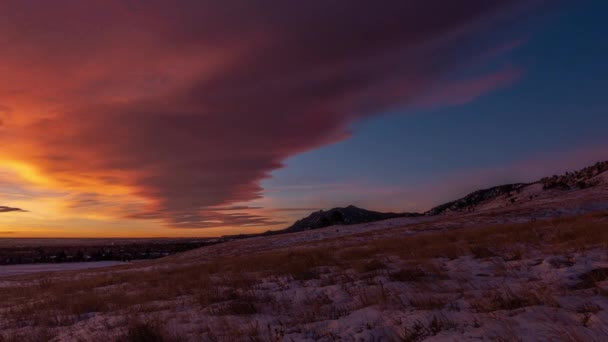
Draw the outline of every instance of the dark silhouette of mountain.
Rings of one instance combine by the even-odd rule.
[[[423,216],[423,214],[417,213],[387,213],[372,211],[360,208],[353,205],[345,207],[337,207],[332,209],[315,211],[308,216],[297,221],[289,227],[284,229],[271,231],[259,234],[250,234],[228,235],[221,237],[225,239],[239,239],[260,236],[265,236],[292,233],[309,230],[322,228],[334,225],[348,225],[361,223],[365,223],[383,220],[400,217],[410,217]]]
[[[334,225],[346,225],[371,222],[376,221],[399,217],[405,217],[418,216],[421,214],[413,213],[385,213],[372,211],[349,205],[350,206],[334,208],[326,211],[322,210],[314,212],[307,217],[297,221],[291,226],[281,231],[286,233],[291,232],[296,232],[326,227]]]
[[[532,183],[519,183],[502,185],[475,191],[459,199],[434,207],[423,214],[417,213],[385,213],[366,210],[352,205],[313,212],[308,216],[297,221],[291,226],[282,230],[270,231],[260,234],[245,234],[226,236],[224,238],[230,239],[272,235],[290,233],[322,228],[334,225],[347,225],[377,221],[400,217],[432,216],[452,212],[462,212],[473,211],[480,205],[503,196],[508,203],[519,203],[526,200],[533,200],[537,194],[528,194],[528,198],[521,198],[520,193],[532,185],[542,184],[541,192],[566,190],[570,191],[584,189],[598,185],[602,182],[597,176],[608,171],[608,160],[574,172],[568,172],[560,176],[546,177]]]

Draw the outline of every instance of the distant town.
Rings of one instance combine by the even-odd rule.
[[[101,240],[97,243],[89,241],[85,243],[77,239],[64,239],[62,243],[45,244],[42,238],[39,244],[25,243],[21,245],[17,243],[12,246],[0,245],[0,265],[46,263],[59,263],[105,261],[121,261],[126,262],[134,260],[155,259],[190,250],[223,242],[227,239],[222,238],[208,239],[139,239],[113,240],[109,239]]]

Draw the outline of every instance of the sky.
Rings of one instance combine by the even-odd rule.
[[[477,189],[505,183],[530,181],[608,159],[608,100],[608,51],[605,1],[479,0],[455,1],[432,0],[420,1],[389,0],[378,3],[360,0],[313,1],[227,0],[219,1],[101,0],[4,0],[0,6],[0,237],[181,237],[250,233],[283,228],[312,211],[351,204],[379,211],[423,211]]]

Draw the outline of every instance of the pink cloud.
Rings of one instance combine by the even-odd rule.
[[[0,93],[17,115],[3,123],[11,132],[0,137],[0,143],[8,147],[4,152],[27,160],[56,178],[69,183],[72,175],[87,176],[106,183],[119,183],[136,189],[137,194],[153,201],[145,211],[126,214],[131,218],[160,219],[175,227],[199,227],[277,224],[269,217],[209,210],[261,198],[261,182],[288,157],[349,137],[348,126],[355,120],[393,107],[419,104],[419,97],[434,89],[441,89],[441,97],[427,97],[427,103],[462,103],[513,82],[521,73],[511,68],[457,83],[445,83],[449,74],[466,64],[467,56],[481,51],[462,51],[461,42],[473,39],[499,14],[512,13],[520,2],[475,0],[464,3],[434,0],[422,2],[388,1],[375,5],[367,1],[281,2],[266,5],[251,1],[182,1],[170,4],[162,1],[4,1],[0,6],[0,71],[5,77]],[[75,205],[95,205],[100,199],[88,196],[75,198]]]
[[[471,102],[480,97],[498,89],[506,87],[510,85],[523,76],[523,70],[513,67],[508,67],[501,70],[476,77],[462,80],[450,81],[438,85],[427,94],[420,99],[420,105],[425,106],[444,106],[461,105]]]

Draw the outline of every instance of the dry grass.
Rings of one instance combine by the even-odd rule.
[[[423,341],[428,338],[436,335],[442,331],[455,329],[458,325],[444,317],[432,316],[434,317],[426,322],[417,321],[411,326],[404,327],[402,332],[398,336],[398,341],[411,342]]]
[[[481,312],[481,313],[497,311],[498,310],[514,310],[530,306],[539,305],[543,305],[548,303],[537,291],[525,289],[517,291],[509,288],[504,288],[500,289],[495,289],[484,291],[480,297],[468,300],[476,312]]]
[[[6,335],[0,334],[0,342],[49,342],[53,341],[57,337],[48,328],[44,327],[29,329],[19,332],[14,332]]]
[[[419,294],[417,295],[413,295],[410,299],[410,305],[415,308],[421,310],[439,310],[444,308],[448,304],[449,300],[443,297],[435,295],[427,294]]]
[[[68,326],[89,318],[92,313],[121,313],[135,316],[163,310],[165,304],[174,307],[180,303],[190,303],[203,314],[214,316],[246,316],[267,311],[289,315],[294,321],[305,322],[343,317],[356,308],[371,306],[407,307],[424,310],[439,310],[445,308],[449,300],[441,296],[412,296],[407,303],[375,277],[383,277],[388,281],[423,286],[447,279],[447,272],[441,265],[430,260],[440,258],[449,260],[468,255],[478,259],[499,259],[502,263],[520,259],[534,250],[555,255],[563,255],[597,247],[606,247],[608,243],[608,228],[605,221],[596,219],[601,215],[588,215],[579,217],[526,223],[469,228],[412,235],[385,235],[375,232],[354,235],[351,239],[322,241],[313,246],[261,252],[238,256],[219,257],[209,262],[181,264],[171,260],[152,263],[156,268],[140,269],[133,267],[116,272],[87,272],[68,278],[24,278],[25,286],[3,287],[0,293],[0,328],[33,326],[46,328],[38,331],[34,338],[0,334],[0,342],[19,340],[48,340],[52,338],[49,328]],[[269,279],[288,288],[294,282],[326,287],[340,287],[358,301],[356,307],[349,307],[322,296],[304,303],[298,316],[290,297],[282,300],[265,296],[258,288]],[[485,303],[471,299],[471,305],[479,312],[516,309],[536,305],[552,305],[554,301],[548,291],[539,288],[515,290],[505,289],[488,290]],[[430,336],[452,324],[436,319],[408,327],[401,337],[406,341]],[[143,335],[153,341],[162,333],[143,323],[129,327],[123,341],[137,341]],[[608,278],[608,269],[597,269],[583,275],[576,289],[587,289]],[[266,334],[265,327],[249,326],[244,333]],[[367,242],[361,247],[361,238]]]

